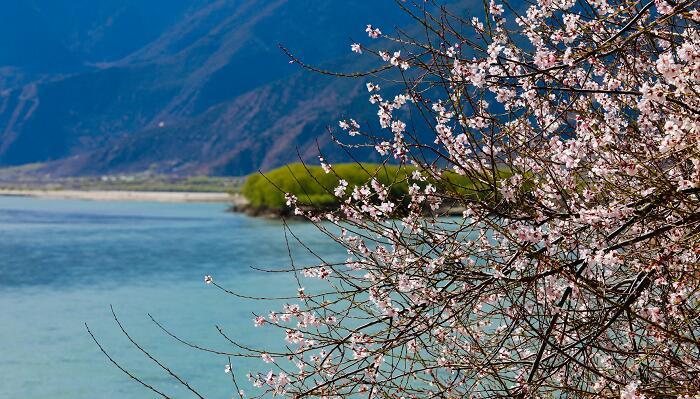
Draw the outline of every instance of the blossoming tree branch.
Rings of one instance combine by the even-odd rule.
[[[259,357],[260,367],[246,375],[259,390],[250,395],[337,398],[685,398],[700,396],[700,15],[696,1],[539,0],[535,2],[484,2],[482,11],[417,1],[397,2],[418,26],[390,36],[368,24],[366,41],[350,46],[358,57],[374,57],[376,70],[343,76],[366,81],[368,106],[376,108],[378,119],[366,122],[348,115],[332,133],[340,146],[374,148],[387,164],[398,165],[405,171],[392,182],[380,182],[381,167],[366,184],[353,186],[341,179],[329,190],[341,205],[328,211],[299,206],[299,198],[288,194],[286,203],[345,248],[348,260],[290,268],[299,283],[299,296],[280,309],[256,316],[254,323],[261,329],[279,329],[285,351],[235,346],[233,381],[246,373],[235,368],[235,356]],[[320,279],[326,289],[304,290],[308,279]],[[462,209],[461,216],[443,218],[445,206]],[[409,187],[403,196],[391,195],[394,184]],[[344,74],[318,70],[289,54],[293,62],[321,73]],[[322,158],[324,172],[334,175],[334,167]],[[227,291],[214,280],[207,275],[207,282]]]

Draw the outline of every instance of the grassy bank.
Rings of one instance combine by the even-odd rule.
[[[394,198],[401,197],[408,192],[407,175],[413,171],[395,166],[385,166],[365,163],[357,164],[343,164],[333,165],[333,173],[327,173],[319,166],[304,165],[297,163],[275,169],[263,175],[257,174],[250,175],[243,186],[242,193],[250,202],[252,206],[273,209],[283,209],[285,205],[284,193],[294,194],[302,204],[323,207],[331,207],[337,205],[333,191],[338,185],[340,179],[347,181],[350,190],[356,186],[365,184],[370,181],[373,177],[385,185],[391,187],[390,195]]]
[[[348,194],[354,187],[366,184],[373,178],[390,188],[389,198],[396,203],[403,203],[408,192],[408,178],[416,169],[412,167],[363,163],[341,164],[334,165],[332,173],[327,173],[319,166],[304,165],[297,163],[278,168],[264,174],[255,174],[248,176],[242,188],[241,192],[249,202],[250,213],[286,213],[287,209],[284,193],[294,194],[301,204],[321,208],[332,208],[338,206],[337,199],[332,193],[341,178],[348,182]],[[448,192],[453,197],[472,197],[492,195],[493,191],[482,184],[475,183],[466,177],[447,172],[438,180],[433,179],[428,182],[419,184],[423,187],[430,182],[442,192]]]

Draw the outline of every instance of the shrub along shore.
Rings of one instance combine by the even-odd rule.
[[[408,166],[385,165],[365,163],[334,164],[331,173],[326,173],[322,167],[295,163],[272,170],[263,174],[251,174],[246,180],[241,191],[246,200],[245,203],[234,204],[233,210],[251,215],[272,217],[291,216],[291,209],[286,205],[285,192],[295,195],[302,206],[317,209],[333,209],[339,206],[338,200],[333,193],[342,178],[348,183],[346,193],[351,193],[354,187],[364,185],[375,179],[389,188],[389,199],[397,204],[398,210],[407,197],[409,186],[409,178],[416,169]],[[478,186],[468,179],[455,173],[448,173],[441,178],[439,183],[433,182],[421,183],[422,188],[429,183],[442,185],[467,197],[477,197]],[[438,212],[442,214],[461,214],[465,209],[456,204],[444,204]]]

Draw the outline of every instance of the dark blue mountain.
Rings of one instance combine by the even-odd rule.
[[[291,65],[277,45],[283,43],[306,61],[347,71],[369,67],[365,60],[349,52],[350,37],[368,43],[363,27],[368,23],[380,24],[386,32],[407,19],[392,0],[363,1],[259,0],[0,0],[0,167],[43,162],[43,170],[58,175],[76,175],[151,171],[182,174],[243,174],[297,160],[297,149],[309,160],[317,153],[316,142],[331,149],[325,127],[334,124],[346,109],[359,101],[364,81],[333,79],[302,71],[297,65]]]

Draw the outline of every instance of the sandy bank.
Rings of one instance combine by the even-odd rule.
[[[146,191],[117,191],[95,190],[16,190],[0,189],[0,196],[23,196],[60,199],[73,199],[107,201],[144,201],[167,202],[230,202],[234,200],[234,197],[227,193],[205,192],[168,192]]]

